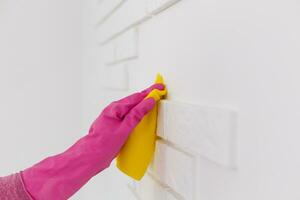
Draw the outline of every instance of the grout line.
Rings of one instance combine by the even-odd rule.
[[[190,157],[193,157],[194,159],[196,152],[187,150],[184,150],[183,148],[176,144],[171,142],[170,141],[160,137],[161,136],[157,136],[159,142],[160,142],[180,152]]]
[[[161,187],[166,190],[166,191],[170,193],[178,200],[184,200],[184,197],[180,194],[174,190],[169,186],[166,184],[162,182],[158,179],[155,176],[155,175],[150,172],[147,172],[148,176]]]
[[[124,28],[122,30],[115,33],[114,34],[98,44],[101,46],[103,46],[109,42],[115,39],[119,36],[121,35],[132,28],[133,28],[143,23],[144,22],[148,21],[151,17],[150,15],[146,15],[145,17],[139,20]]]
[[[176,0],[169,3],[168,3],[161,8],[148,13],[147,13],[145,17],[124,28],[117,32],[113,34],[109,37],[103,41],[98,44],[101,46],[102,46],[113,40],[128,30],[143,23],[147,21],[156,15],[169,8],[181,1],[182,0]],[[96,28],[102,24],[112,15],[117,11],[117,9],[121,7],[127,0],[123,0],[110,12],[101,20],[96,24]]]
[[[141,200],[142,200],[142,199],[136,191],[136,190],[129,185],[127,185],[129,189],[133,194],[136,198],[136,199]]]
[[[158,8],[153,10],[154,11],[149,12],[154,16],[157,15],[169,8],[181,1],[182,0],[173,0],[173,1],[165,3],[166,4]]]
[[[99,27],[100,26],[105,22],[119,9],[127,0],[121,0],[118,4],[101,19],[96,23],[95,28]]]
[[[133,60],[138,58],[138,56],[133,56],[126,58],[117,60],[110,62],[106,63],[107,66],[114,66],[121,63],[128,61]]]

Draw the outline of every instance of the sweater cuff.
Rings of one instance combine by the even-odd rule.
[[[17,173],[4,177],[0,177],[0,199],[7,199],[11,200],[15,199],[22,200],[34,200],[27,191],[23,182],[21,173]]]

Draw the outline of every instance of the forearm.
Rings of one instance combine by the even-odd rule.
[[[111,162],[110,156],[108,159],[105,153],[107,148],[105,143],[102,138],[90,134],[83,137],[63,153],[49,157],[27,169],[23,172],[24,182],[28,191],[33,192],[32,196],[39,200],[46,199],[51,199],[56,200],[67,199],[72,195],[94,176],[104,169],[108,167]],[[48,195],[53,195],[52,198]],[[49,194],[46,196],[43,194]]]
[[[46,158],[33,166],[19,173],[4,177],[0,177],[0,200],[43,200],[45,199],[50,200],[66,200],[82,187],[88,181],[99,172],[108,167],[113,157],[109,157],[105,156],[105,150],[107,147],[102,138],[97,135],[88,134],[80,139],[73,145],[65,151],[59,154]]]
[[[155,105],[156,99],[152,97],[145,99],[148,93],[155,89],[163,89],[164,85],[157,84],[139,93],[136,93],[113,103],[106,107],[92,125],[87,135],[80,139],[72,146],[63,153],[49,157],[29,168],[21,172],[22,182],[26,190],[30,195],[33,200],[64,200],[68,199],[76,192],[87,182],[94,176],[109,166],[112,160],[115,158],[132,131],[140,121]]]

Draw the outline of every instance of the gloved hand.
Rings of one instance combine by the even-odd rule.
[[[104,110],[91,126],[87,135],[79,140],[72,146],[63,153],[47,158],[38,163],[32,167],[25,170],[21,173],[25,187],[34,200],[67,200],[76,192],[88,181],[94,176],[109,166],[112,161],[117,155],[131,132],[145,115],[153,108],[156,102],[155,98],[145,98],[153,89],[164,90],[164,85],[160,84],[156,84],[141,92],[132,95],[118,101],[112,103],[107,107]]]

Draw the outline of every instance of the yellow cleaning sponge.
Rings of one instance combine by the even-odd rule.
[[[157,103],[153,110],[148,113],[137,126],[133,131],[129,137],[125,145],[124,145],[117,158],[117,167],[124,173],[136,180],[140,180],[144,175],[146,171],[148,166],[152,160],[155,148],[155,142],[157,137],[156,132],[158,108]],[[152,97],[157,101],[161,99],[167,92],[166,88],[162,91],[156,89],[149,93],[146,98]],[[156,83],[164,83],[162,76],[158,74],[156,78]]]

